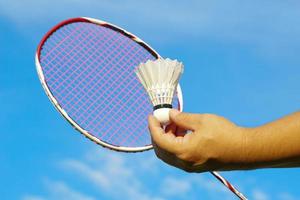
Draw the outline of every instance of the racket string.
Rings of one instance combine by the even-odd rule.
[[[87,97],[89,92],[85,92],[86,89],[88,89],[92,90],[94,88],[87,88],[91,85],[87,84],[83,84],[83,86],[80,82],[78,84],[74,84],[77,86],[73,87],[73,89],[68,91],[67,93],[63,93],[64,91],[62,92],[63,96],[67,97],[68,95],[69,94],[73,95],[74,92],[79,93],[84,93],[85,95],[80,98],[82,98]],[[97,67],[92,68],[85,76],[88,77],[94,73],[98,73],[98,74],[102,72],[105,68],[101,68],[101,70],[100,71],[96,71],[100,68]],[[93,76],[95,77],[91,80],[88,81],[90,82],[92,82],[99,78],[99,76]],[[71,103],[73,99],[72,98],[69,102],[69,104],[65,104],[65,106],[69,106]],[[81,76],[83,72],[85,72],[86,71],[82,70],[82,73],[80,73]],[[92,64],[96,64],[94,61],[93,63],[89,63],[92,65]],[[96,48],[93,52],[97,52]],[[87,81],[86,79],[83,79],[83,81]],[[80,77],[79,75],[78,79]],[[73,96],[76,97],[76,95]],[[72,83],[74,83],[73,81]],[[62,100],[64,100],[63,98]]]
[[[68,88],[66,85],[65,90],[60,91],[62,99],[60,100],[64,101],[68,96],[70,94],[72,95],[74,91],[76,91],[84,93],[84,87],[79,87],[81,86],[79,82],[79,84],[75,84],[74,83],[74,80],[82,79],[79,75],[78,77],[74,77],[69,84],[70,85],[72,85],[73,84],[76,86],[71,90],[66,91]],[[94,71],[93,69],[98,69],[96,66],[89,71],[91,72],[86,76],[90,76]],[[59,77],[62,78],[63,80],[67,80],[67,77]],[[77,70],[75,70],[71,73],[77,72],[76,71],[81,68],[77,68]],[[69,103],[71,103],[73,99],[69,99]],[[93,52],[97,52],[97,50],[95,49],[93,49]],[[59,89],[57,87],[53,89],[55,90]],[[88,85],[89,84],[85,84],[86,88]],[[68,106],[68,104],[65,104],[65,106]],[[69,74],[68,76],[72,75],[73,74]],[[82,72],[85,72],[83,69]],[[87,61],[89,58],[88,56]],[[86,81],[85,80],[85,79],[82,80]],[[90,63],[93,64],[95,63]],[[106,68],[101,68],[104,69]],[[58,94],[60,95],[59,92]]]
[[[74,34],[69,34],[67,38],[70,39],[72,39],[71,42],[75,40],[78,40],[81,42],[76,43],[76,46],[73,46],[72,50],[70,52],[68,48],[69,47],[71,47],[71,45],[66,45],[65,43],[61,43],[58,45],[53,47],[53,50],[50,50],[47,54],[42,57],[42,62],[44,62],[44,67],[46,67],[51,63],[55,62],[55,63],[59,62],[61,63],[65,63],[67,62],[62,62],[69,54],[73,53],[75,48],[81,44],[82,40],[81,41],[79,39],[79,37],[83,34],[76,34],[76,37],[74,38],[70,37],[75,35],[75,29],[73,33]],[[82,27],[77,33],[84,31],[85,31],[85,27],[84,29],[82,26],[77,27],[78,31],[79,30],[78,28]],[[60,51],[58,51],[54,52],[60,47],[57,47],[62,45],[64,45],[64,48]],[[47,59],[51,54],[53,52],[54,55],[48,62]],[[64,55],[60,58],[58,57],[64,53],[64,52],[68,52],[68,53]],[[64,39],[63,39],[62,41],[68,41]],[[57,68],[50,68],[53,69],[59,69]],[[56,33],[55,37],[57,35]],[[49,41],[50,40],[46,41],[49,42]],[[51,71],[52,70],[48,71],[51,72]],[[58,60],[53,60],[56,59]],[[62,68],[61,66],[60,68]]]
[[[63,63],[61,64],[63,65],[59,66],[59,69],[63,69],[67,68],[67,64],[70,63],[72,63],[69,65],[76,66],[77,63],[81,61],[81,58],[85,58],[85,62],[81,64],[82,65],[89,60],[89,58],[94,54],[89,54],[87,58],[83,57],[85,56],[80,56],[80,58],[75,60],[75,63],[74,61],[74,57],[79,54],[73,53],[79,50],[76,47],[80,46],[81,49],[85,46],[80,44],[84,44],[82,42],[78,42],[76,46],[72,47],[74,48],[70,50],[67,55],[70,55],[72,52],[73,54],[74,55],[67,59],[70,61],[66,62],[62,59],[58,59],[59,63]],[[77,70],[73,70],[68,76],[72,76],[75,73],[80,69],[80,65],[77,67]],[[62,82],[59,83],[59,86],[63,84],[67,80],[69,79],[65,78],[64,78]],[[90,48],[94,48],[94,44],[90,42],[90,44],[89,42]],[[50,78],[55,75],[57,75],[58,72],[50,75],[49,78]],[[84,37],[86,37],[90,36],[91,33],[92,35],[92,31],[89,31],[89,34]],[[77,80],[76,78],[80,77],[78,76],[70,80]],[[78,34],[78,36],[76,37],[83,36],[82,34]],[[97,52],[96,49],[92,49],[95,51],[93,51],[94,53]],[[51,70],[49,70],[49,73],[51,73]],[[54,67],[50,69],[55,69]],[[58,88],[54,88],[54,90],[56,89]],[[94,37],[96,37],[95,34]],[[47,66],[47,65],[48,64],[44,65]],[[65,56],[64,58],[66,58]],[[84,71],[83,69],[82,71]],[[63,90],[62,92],[64,92]]]
[[[107,123],[115,118],[117,122],[120,118],[121,119],[126,116],[126,111],[122,105],[124,104],[126,105],[130,101],[133,99],[135,99],[135,101],[131,103],[134,105],[143,105],[136,102],[138,102],[142,99],[140,98],[142,97],[147,100],[149,100],[143,96],[141,96],[139,95],[138,97],[134,98],[135,96],[128,98],[127,99],[125,102],[122,102],[122,100],[116,100],[110,109],[111,110],[107,110],[105,109],[109,107],[108,105],[110,104],[106,104],[106,106],[102,109],[106,110],[106,114],[105,116],[109,116],[109,119],[111,120],[107,120],[107,118],[104,118],[100,119],[96,125],[97,126],[101,125],[100,124],[105,126]],[[142,120],[139,119],[136,119],[136,120],[129,117],[127,117],[127,122],[133,121],[136,123],[137,123]],[[110,129],[108,130],[106,130],[101,136],[101,137],[103,140],[108,133],[109,133]],[[134,113],[138,110],[131,110],[131,113]],[[144,113],[143,110],[139,110],[139,112]],[[111,128],[115,126],[115,125],[112,126],[108,126],[111,127]],[[133,91],[131,94],[135,95],[134,94]],[[116,106],[118,106],[118,109],[116,109]],[[89,125],[91,125],[91,122],[89,122]],[[117,130],[114,132],[117,133]],[[100,123],[105,122],[102,124]],[[135,85],[138,86],[138,84]],[[112,133],[111,136],[113,135]]]
[[[104,96],[105,94],[106,93],[101,93],[104,95],[96,95],[96,92],[95,95],[89,98],[93,99],[94,97],[94,99],[91,103],[90,105],[92,105],[98,101],[96,100],[98,100]],[[90,82],[95,80],[96,78],[96,83],[93,85],[97,86],[99,82],[100,83],[102,80],[102,79],[98,77],[94,77],[94,79],[90,81]],[[110,81],[112,80],[107,78],[105,81],[106,82],[101,83],[101,85],[106,85],[108,81]],[[118,74],[120,74],[116,72],[112,74],[111,75],[110,73],[111,77],[113,77]],[[99,109],[97,108],[101,106],[101,104],[96,104],[100,106],[97,107],[93,109]],[[106,95],[109,97],[112,95],[110,94]],[[105,102],[108,99],[104,99]],[[101,68],[104,69],[105,69],[105,67]],[[103,74],[102,77],[105,77]],[[86,108],[88,110],[89,108],[90,107]],[[81,115],[77,116],[80,117],[81,117]],[[108,69],[110,70],[113,68]],[[108,72],[109,71],[105,72],[108,73]]]
[[[108,94],[107,93],[107,97],[102,100],[107,101],[108,101],[110,97],[114,96],[118,96],[122,93],[125,93],[124,90],[120,90],[120,87],[124,87],[126,89],[128,84],[128,87],[131,83],[132,82],[133,82],[134,86],[134,87],[138,87],[139,85],[135,78],[134,76],[129,82],[127,82],[125,86],[120,84],[116,87]],[[109,112],[115,108],[113,107],[121,103],[125,104],[128,102],[121,102],[120,98],[119,101],[115,102],[108,112],[109,113],[111,113]],[[110,104],[106,104],[106,106],[101,109],[106,111]],[[135,93],[129,93],[128,92],[127,97],[131,95],[135,95]],[[115,115],[117,115],[118,114],[120,110],[116,110],[118,111],[114,111]],[[101,98],[106,95],[104,94],[97,98]],[[127,75],[128,75],[133,74],[129,71]],[[99,104],[99,106],[94,109],[98,109],[100,106]],[[117,91],[119,93],[113,93]],[[122,75],[126,75],[127,74],[120,74]],[[127,72],[127,70],[123,70],[126,72]],[[136,81],[137,82],[134,82],[132,81]]]
[[[114,89],[107,94],[103,93],[103,94],[95,98],[95,102],[99,99],[105,96],[107,96],[107,97],[103,99],[106,103],[109,99],[107,98],[110,98],[114,96],[119,96],[123,92],[125,91],[119,90],[121,92],[114,94],[115,91],[118,91],[119,87],[122,87],[120,86],[127,88],[127,85],[131,85],[130,84],[134,78],[136,77],[133,77],[133,79],[130,79],[131,82],[127,83],[128,84],[124,86],[124,84],[119,84],[115,87],[113,87]],[[130,71],[131,70],[123,70],[122,73],[117,73],[117,79],[122,76],[128,76],[132,74]],[[106,104],[106,107],[102,108],[102,110],[106,110],[106,108],[111,104]],[[102,104],[98,104],[98,106],[99,107],[93,108],[97,110],[101,105]],[[134,95],[134,93],[130,93],[132,94],[127,94],[127,96]],[[118,104],[122,102],[117,102],[112,105],[116,105]],[[107,81],[103,83],[102,84],[102,85],[106,85],[107,83]],[[139,84],[135,84],[136,87]],[[120,112],[118,111],[114,112],[116,113]],[[127,74],[122,74],[125,73],[126,73],[127,71]],[[113,109],[112,107],[111,110]],[[100,80],[99,78],[98,80]],[[108,80],[110,79],[106,79]],[[93,101],[92,103],[94,103]],[[87,109],[89,109],[88,107]],[[88,123],[87,125],[89,125]]]
[[[51,50],[45,51],[47,56],[42,58],[45,66],[44,70],[48,72],[46,76],[48,85],[60,104],[72,118],[81,124],[81,126],[104,141],[108,139],[110,143],[122,146],[129,143],[133,146],[145,145],[150,143],[147,127],[147,115],[153,111],[151,105],[147,106],[146,102],[148,97],[141,87],[134,83],[136,80],[132,70],[141,62],[144,62],[149,59],[155,59],[155,57],[142,47],[128,38],[124,39],[124,35],[112,34],[110,29],[107,33],[95,26],[96,31],[89,27],[85,27],[85,31],[78,31],[77,36],[69,27],[59,34],[60,37],[54,37],[53,42],[58,46],[52,45],[48,40],[47,44]],[[68,33],[73,32],[72,36],[61,42],[61,36],[64,31]],[[119,129],[111,129],[110,131],[113,135],[106,136],[110,127],[116,127],[117,123]],[[91,55],[85,54],[87,48]],[[72,39],[76,40],[76,44],[73,43]],[[95,33],[98,37],[94,37]],[[98,66],[101,66],[100,71]]]
[[[52,52],[57,50],[60,46],[60,45],[64,44],[63,42],[67,41],[72,36],[81,28],[83,27],[81,26],[76,26],[78,27],[71,32],[72,33],[66,34],[67,36],[62,35],[62,40],[54,47],[56,48],[52,48],[46,53],[47,54],[42,57],[47,58],[49,54],[53,53]],[[57,57],[62,54],[59,54],[65,52],[63,51],[56,51],[58,52],[54,54],[55,56],[50,60],[48,62],[52,62],[55,58],[59,58]],[[64,29],[69,29],[69,26],[67,26],[63,29],[66,30]],[[59,36],[59,34],[55,34],[55,36]],[[47,40],[46,42],[48,42]],[[47,64],[47,60],[46,63]]]
[[[142,99],[136,98],[135,102],[133,103],[136,105],[135,110],[131,110],[134,111],[141,112],[142,110],[138,108],[142,108],[140,107],[145,106],[144,102],[146,102],[146,99],[144,99],[144,101],[138,104],[135,104],[141,100]],[[122,127],[118,126],[118,128],[113,130],[115,131],[114,132],[110,134],[108,138],[106,139],[110,141],[112,137],[118,133],[118,130],[119,132],[121,128],[126,128],[126,126]],[[134,120],[133,119],[134,116],[132,115],[136,114],[136,112],[132,112],[128,115],[128,119],[132,119],[130,121],[137,123],[139,123],[140,119]],[[110,126],[107,130],[105,134],[104,133],[102,137],[106,137],[104,136],[110,132],[111,129],[112,131],[113,126]],[[123,117],[125,112],[122,112],[119,118],[122,118]],[[132,133],[132,130],[128,130],[128,131]],[[129,136],[129,133],[125,133],[128,134]],[[137,134],[136,132],[135,134]]]
[[[139,133],[135,133],[131,130],[127,130],[129,131],[125,138],[123,140],[122,139],[120,143],[125,143],[125,141],[130,142],[127,145],[129,146],[133,144],[133,142],[135,142],[141,139],[141,138],[143,131],[145,131],[149,132],[148,129],[147,129],[147,123],[143,122],[143,127],[146,127],[146,128],[142,128],[144,129],[138,132]],[[139,107],[144,106],[148,104],[149,104],[149,103],[148,99],[147,99],[142,102],[144,103],[141,103]],[[138,120],[139,120],[139,118],[143,117],[142,114],[139,114],[134,117]],[[136,128],[140,127],[142,127],[138,125],[140,124],[137,124],[133,123],[132,126]],[[150,133],[149,135],[146,136],[150,137]]]

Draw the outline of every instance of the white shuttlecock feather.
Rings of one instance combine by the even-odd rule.
[[[169,120],[169,111],[172,107],[172,102],[175,90],[178,84],[180,76],[183,72],[183,64],[177,60],[165,59],[160,58],[154,61],[149,60],[145,63],[141,63],[138,67],[136,71],[138,78],[144,87],[148,94],[153,105],[154,109],[154,116],[164,125],[168,124]]]

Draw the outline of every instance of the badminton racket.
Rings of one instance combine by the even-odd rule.
[[[152,113],[153,109],[149,99],[142,86],[137,79],[134,71],[139,64],[151,60],[157,60],[160,56],[150,46],[134,35],[112,24],[91,18],[81,17],[66,20],[53,27],[42,39],[38,46],[35,59],[38,76],[45,91],[51,102],[62,116],[77,130],[92,141],[102,146],[113,150],[125,152],[138,152],[152,149],[151,139],[148,131],[147,116]],[[173,107],[182,111],[183,101],[180,86],[178,86],[173,102]],[[242,195],[227,181],[213,171],[213,174],[243,200]]]

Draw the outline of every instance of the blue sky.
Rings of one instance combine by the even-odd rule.
[[[177,58],[185,64],[185,71],[181,80],[184,96],[184,110],[189,112],[212,113],[222,115],[243,126],[258,126],[298,110],[300,106],[300,37],[300,23],[299,1],[288,0],[242,1],[233,0],[221,1],[212,0],[208,1],[194,0],[186,2],[174,0],[144,2],[136,0],[123,1],[119,0],[29,0],[25,1],[7,0],[0,0],[0,128],[0,189],[1,199],[39,200],[70,199],[76,200],[117,199],[165,200],[196,199],[233,199],[233,195],[208,174],[188,174],[168,166],[157,159],[152,151],[136,154],[127,154],[112,152],[97,146],[80,135],[58,114],[48,100],[40,85],[34,65],[34,56],[37,44],[48,29],[63,19],[79,16],[88,16],[104,20],[118,25],[135,34],[148,43],[164,57]],[[269,169],[249,171],[226,172],[222,174],[240,188],[251,200],[294,200],[300,198],[300,192],[297,185],[300,177],[300,169]]]

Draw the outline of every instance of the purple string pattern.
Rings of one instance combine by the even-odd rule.
[[[140,63],[156,59],[150,52],[136,42],[120,33],[108,28],[93,24],[84,22],[76,22],[64,26],[59,29],[48,38],[43,47],[41,53],[40,60],[45,79],[48,87],[59,104],[79,126],[104,142],[117,146],[138,147],[144,146],[151,143],[150,137],[147,126],[147,117],[152,111],[152,106],[148,96],[139,82],[134,72],[134,70]],[[177,99],[174,99],[173,107],[177,107]]]

